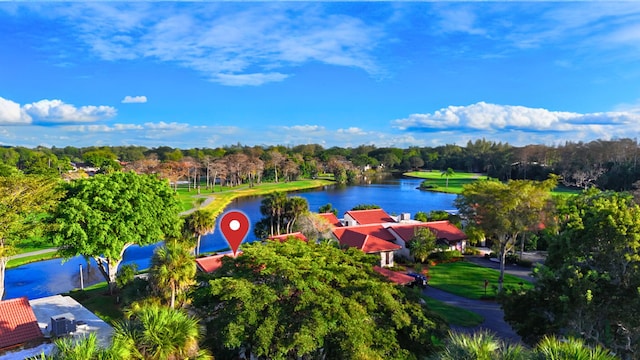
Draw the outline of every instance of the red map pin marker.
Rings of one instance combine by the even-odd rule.
[[[237,254],[237,252],[240,245],[245,238],[250,228],[250,223],[248,217],[243,213],[239,211],[229,211],[222,216],[220,223],[220,229],[223,235],[233,252],[234,258]]]

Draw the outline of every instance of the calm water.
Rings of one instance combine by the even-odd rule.
[[[288,196],[298,195],[307,199],[311,211],[317,212],[320,206],[330,203],[339,211],[339,216],[359,204],[376,204],[392,215],[408,212],[413,216],[417,211],[450,210],[455,208],[453,204],[456,195],[420,191],[416,189],[421,180],[417,179],[390,179],[377,184],[342,187],[330,186],[323,189],[299,192]],[[37,262],[6,271],[6,299],[25,296],[31,299],[53,295],[80,287],[80,264],[83,269],[83,278],[85,286],[99,282],[104,280],[92,261],[88,266],[83,257],[77,257],[64,262],[59,259]],[[125,252],[123,264],[136,264],[140,270],[148,268],[153,250],[158,244],[143,247],[132,246]],[[235,200],[228,208],[243,211],[253,223],[262,218],[259,209],[262,197],[255,197]],[[203,237],[201,241],[201,252],[217,251],[229,247],[217,227],[214,233]],[[254,230],[250,230],[245,241],[255,241]]]

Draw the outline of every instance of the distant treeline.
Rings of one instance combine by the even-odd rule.
[[[401,172],[420,169],[433,170],[454,169],[458,171],[485,173],[489,176],[501,179],[522,179],[545,180],[550,173],[559,174],[564,185],[582,188],[593,186],[619,191],[635,189],[634,185],[640,178],[638,159],[639,148],[636,139],[600,140],[588,142],[568,142],[557,146],[533,145],[518,147],[505,143],[479,139],[462,146],[449,144],[441,146],[400,148],[363,145],[353,148],[332,147],[326,149],[320,145],[312,144],[293,146],[248,146],[238,145],[213,148],[178,149],[164,146],[153,148],[134,146],[122,146],[45,148],[0,147],[0,175],[17,169],[27,174],[48,174],[54,176],[72,176],[74,167],[93,167],[102,172],[116,171],[122,169],[157,173],[174,181],[220,182],[229,184],[295,180],[300,177],[309,178],[332,172],[338,182],[356,182],[366,171],[388,171]]]

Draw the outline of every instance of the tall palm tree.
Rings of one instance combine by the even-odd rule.
[[[198,341],[201,337],[199,324],[197,319],[188,315],[182,310],[169,308],[156,304],[148,304],[141,306],[135,306],[126,313],[127,320],[114,324],[113,348],[126,349],[130,354],[129,359],[145,359],[156,360],[173,359],[177,360],[184,359],[213,359],[207,352],[199,349]]]
[[[187,216],[184,223],[185,231],[193,236],[197,237],[197,241],[195,249],[195,255],[198,256],[200,252],[200,247],[201,237],[204,235],[210,234],[214,232],[216,224],[216,219],[211,212],[206,211],[202,210],[196,210]]]
[[[175,306],[176,295],[186,289],[195,282],[196,266],[193,256],[188,248],[179,242],[174,241],[165,244],[164,246],[157,248],[151,260],[150,277],[151,282],[156,290],[164,298],[170,297],[170,306],[173,310]]]
[[[435,360],[524,360],[530,357],[525,348],[518,345],[505,344],[489,332],[480,330],[472,334],[467,334],[454,332],[450,332],[448,341],[442,351],[431,358]]]
[[[455,175],[455,173],[453,169],[449,167],[445,170],[441,172],[441,177],[444,176],[446,177],[446,188],[448,188],[448,182],[450,177],[454,175]]]

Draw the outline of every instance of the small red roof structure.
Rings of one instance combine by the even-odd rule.
[[[377,272],[384,276],[391,281],[397,284],[402,285],[407,285],[411,283],[416,279],[408,275],[398,272],[383,268],[379,266],[374,266],[373,269]]]
[[[0,350],[18,346],[18,345],[44,339],[43,335],[38,324],[36,317],[26,296],[14,299],[0,301]]]
[[[320,213],[319,216],[327,220],[331,225],[335,227],[340,227],[344,225],[340,222],[340,221],[335,214],[331,213]]]
[[[387,223],[395,223],[396,221],[388,214],[382,209],[369,209],[367,210],[353,210],[345,212],[345,218],[349,217],[356,221],[360,225],[374,224]]]
[[[196,264],[199,269],[204,272],[210,273],[218,269],[222,266],[222,258],[226,256],[232,256],[232,253],[226,253],[222,254],[217,254],[205,257],[195,259]],[[242,251],[238,251],[237,255],[241,255]]]
[[[339,227],[334,229],[333,233],[341,245],[345,245],[351,247],[355,247],[366,253],[375,253],[385,251],[389,251],[398,250],[402,248],[400,245],[394,243],[395,237],[381,225],[377,224],[378,225],[367,225],[359,226]]]
[[[296,232],[294,233],[285,234],[270,236],[269,239],[272,240],[277,240],[281,242],[283,242],[291,238],[295,238],[305,242],[309,241],[308,240],[305,235],[300,232]]]
[[[405,224],[393,225],[389,227],[405,242],[409,242],[414,236],[416,227],[426,227],[432,230],[438,240],[446,240],[449,242],[455,242],[467,239],[467,237],[465,233],[447,220],[437,221],[414,224]]]

